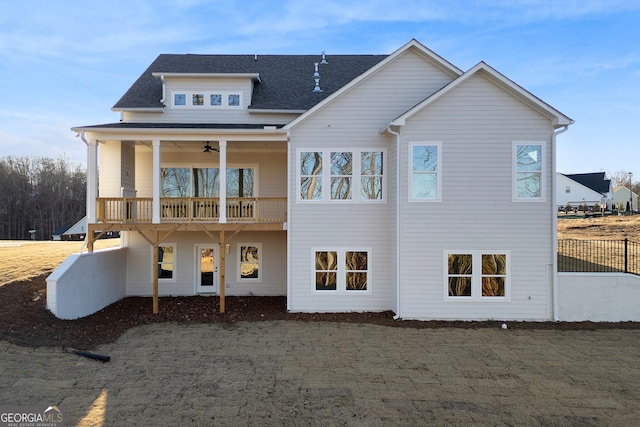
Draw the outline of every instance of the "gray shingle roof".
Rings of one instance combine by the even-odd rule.
[[[152,73],[259,73],[261,81],[255,84],[250,109],[307,110],[339,89],[384,59],[388,55],[327,55],[328,64],[319,65],[321,93],[314,92],[314,62],[320,62],[322,55],[258,55],[256,61],[254,55],[205,55],[183,54],[160,54],[112,108],[117,109],[150,108],[161,108],[162,86],[160,79],[152,76]]]
[[[579,183],[584,186],[589,188],[599,193],[604,194],[610,191],[610,186],[611,180],[605,179],[605,172],[599,172],[595,173],[569,174],[565,174],[565,176]]]

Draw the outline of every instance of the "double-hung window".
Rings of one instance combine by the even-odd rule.
[[[330,291],[341,293],[363,293],[370,292],[371,288],[371,272],[370,268],[371,258],[371,251],[368,249],[318,249],[313,251],[314,278],[314,290],[322,293]]]
[[[513,146],[514,160],[514,199],[521,201],[537,201],[544,200],[544,177],[545,173],[544,156],[544,144],[541,142],[514,142]]]
[[[509,298],[509,251],[454,251],[445,253],[445,285],[446,289],[445,298],[449,300],[475,300],[492,301],[505,300]]]
[[[441,144],[437,142],[432,143],[416,142],[409,144],[409,164],[410,168],[409,185],[409,201],[441,201]]]
[[[384,201],[386,181],[384,171],[385,150],[300,150],[298,154],[298,172],[299,181],[298,201],[355,202]]]

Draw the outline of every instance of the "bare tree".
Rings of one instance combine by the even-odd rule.
[[[24,239],[30,237],[29,230],[35,230],[35,237],[40,240],[50,240],[55,228],[62,226],[71,226],[85,215],[86,205],[86,172],[81,165],[71,163],[64,158],[54,159],[43,157],[32,158],[28,157],[8,157],[0,158],[0,239]]]

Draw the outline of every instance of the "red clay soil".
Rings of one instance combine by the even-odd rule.
[[[162,297],[159,302],[160,314],[152,314],[152,298],[131,297],[121,300],[90,316],[74,320],[60,320],[46,309],[46,274],[27,281],[15,282],[0,287],[0,338],[18,345],[32,347],[59,346],[90,350],[101,344],[112,342],[130,328],[147,324],[167,322],[199,324],[204,323],[232,323],[242,321],[256,322],[278,320],[294,320],[312,322],[330,322],[369,323],[393,327],[432,328],[452,327],[461,328],[501,328],[503,321],[470,322],[458,321],[415,321],[393,320],[393,312],[335,313],[287,313],[285,297],[234,296],[226,298],[225,313],[219,314],[219,299],[215,297]],[[572,323],[556,322],[507,322],[510,329],[543,329],[584,330],[622,328],[627,329],[640,329],[640,322],[607,323],[577,322]]]

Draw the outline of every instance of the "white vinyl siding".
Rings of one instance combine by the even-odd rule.
[[[543,320],[550,318],[550,271],[553,260],[553,238],[550,201],[535,203],[513,203],[513,141],[549,141],[553,130],[548,120],[481,76],[474,76],[442,98],[410,118],[402,129],[402,170],[408,170],[409,143],[416,141],[441,141],[442,189],[442,203],[409,203],[409,173],[401,173],[400,229],[401,314],[403,318],[430,319],[498,319]],[[493,247],[510,251],[510,301],[485,301],[481,304],[445,300],[445,287],[442,282],[446,274],[442,253],[458,247],[468,251],[486,251],[488,243]],[[548,167],[544,169],[544,191],[549,195],[550,171]],[[551,164],[551,149],[544,151],[544,164]]]
[[[396,281],[395,224],[396,206],[388,203],[396,189],[389,187],[384,203],[320,203],[314,202],[290,203],[289,219],[290,249],[290,285],[289,306],[292,311],[377,311],[393,309],[396,304]],[[388,185],[395,184],[396,162],[394,137],[379,133],[389,122],[449,82],[453,78],[427,62],[423,56],[409,50],[310,117],[291,130],[291,186],[289,197],[292,201],[299,200],[300,185],[298,152],[303,151],[385,150],[385,173]],[[371,293],[341,294],[334,293],[320,294],[311,288],[309,281],[313,274],[313,265],[310,261],[312,248],[342,248],[355,245],[371,249],[370,270],[376,281]],[[328,172],[325,164],[323,174]]]
[[[99,197],[122,197],[123,189],[127,192],[126,196],[131,197],[130,193],[134,191],[135,179],[135,155],[133,144],[125,141],[109,141],[99,145]]]

